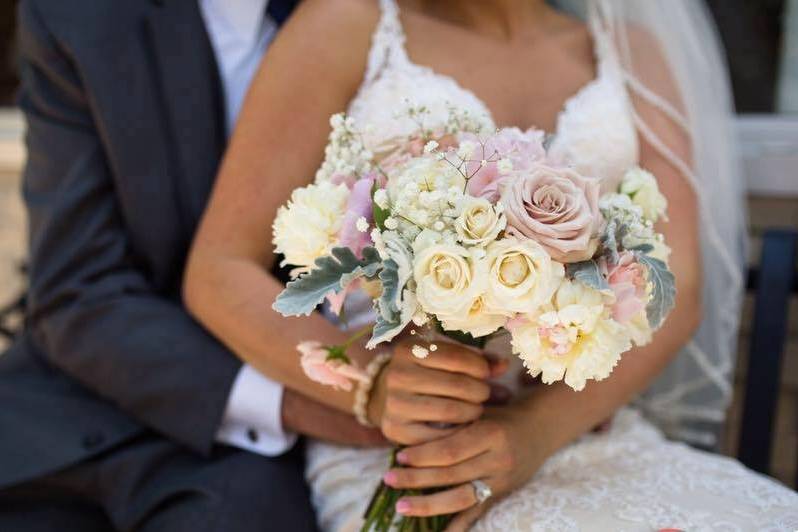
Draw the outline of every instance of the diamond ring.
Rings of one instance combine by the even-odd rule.
[[[492,496],[492,490],[484,481],[480,480],[473,480],[470,482],[474,490],[474,494],[478,504],[482,504],[489,498]]]

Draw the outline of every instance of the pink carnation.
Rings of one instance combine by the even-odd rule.
[[[645,308],[648,299],[646,287],[647,283],[645,267],[639,263],[632,252],[622,252],[618,264],[610,267],[602,259],[602,269],[606,271],[608,283],[615,296],[615,302],[612,308],[613,319],[621,323],[626,323],[639,313]]]
[[[339,360],[327,360],[329,353],[323,344],[317,341],[305,341],[297,345],[297,349],[301,354],[300,363],[305,374],[313,381],[325,385],[332,386],[337,389],[351,392],[353,380],[362,382],[366,382],[368,378],[365,371],[353,364],[348,364]]]

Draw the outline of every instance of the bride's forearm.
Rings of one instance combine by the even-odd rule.
[[[270,307],[283,288],[282,284],[260,265],[248,259],[216,256],[212,257],[193,255],[187,268],[184,289],[184,298],[189,311],[222,342],[242,359],[270,378],[306,396],[344,412],[351,412],[355,393],[340,391],[331,393],[331,389],[313,382],[302,372],[296,346],[302,340],[315,340],[327,344],[341,344],[347,336],[318,314],[300,318],[284,318]],[[360,345],[352,345],[347,353],[362,366],[372,355]]]

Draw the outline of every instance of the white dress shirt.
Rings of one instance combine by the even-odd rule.
[[[266,49],[276,33],[277,25],[266,12],[267,0],[199,0],[202,15],[216,58],[224,91],[227,133],[232,131],[248,87]],[[220,442],[267,456],[278,455],[290,449],[296,441],[297,435],[284,431],[281,421],[282,385],[269,379],[249,365],[244,364],[233,384],[221,425],[216,438]]]

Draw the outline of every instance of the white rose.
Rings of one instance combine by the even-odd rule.
[[[667,207],[667,200],[659,190],[656,178],[650,173],[638,167],[636,167],[626,173],[621,184],[620,189],[621,193],[628,195],[632,200],[633,203],[642,209],[643,217],[652,222],[656,222],[660,217],[664,218]]]
[[[487,199],[467,197],[463,199],[462,211],[454,223],[455,230],[461,242],[466,245],[475,246],[484,246],[494,241],[502,230],[506,228],[506,219],[500,206],[494,207]]]
[[[334,185],[328,181],[294,190],[288,203],[279,208],[273,226],[273,243],[277,252],[284,254],[285,258],[281,265],[289,264],[305,269],[310,268],[317,258],[327,255],[336,243],[346,207],[349,194],[348,188],[344,184]]]
[[[450,244],[438,244],[429,246],[418,254],[414,260],[414,276],[416,283],[416,296],[423,310],[440,318],[465,314],[475,298],[482,293],[486,276],[484,270],[484,261],[475,261],[473,256],[463,247]]]
[[[485,336],[494,332],[505,325],[511,315],[496,312],[486,306],[484,295],[480,295],[472,301],[471,305],[466,308],[466,311],[459,315],[446,316],[441,321],[444,330],[452,330],[465,332],[475,337]]]
[[[488,246],[486,260],[488,272],[486,302],[489,307],[497,311],[530,313],[534,311],[545,302],[549,301],[564,277],[564,268],[562,264],[552,260],[543,247],[533,240],[510,237],[495,242]]]

